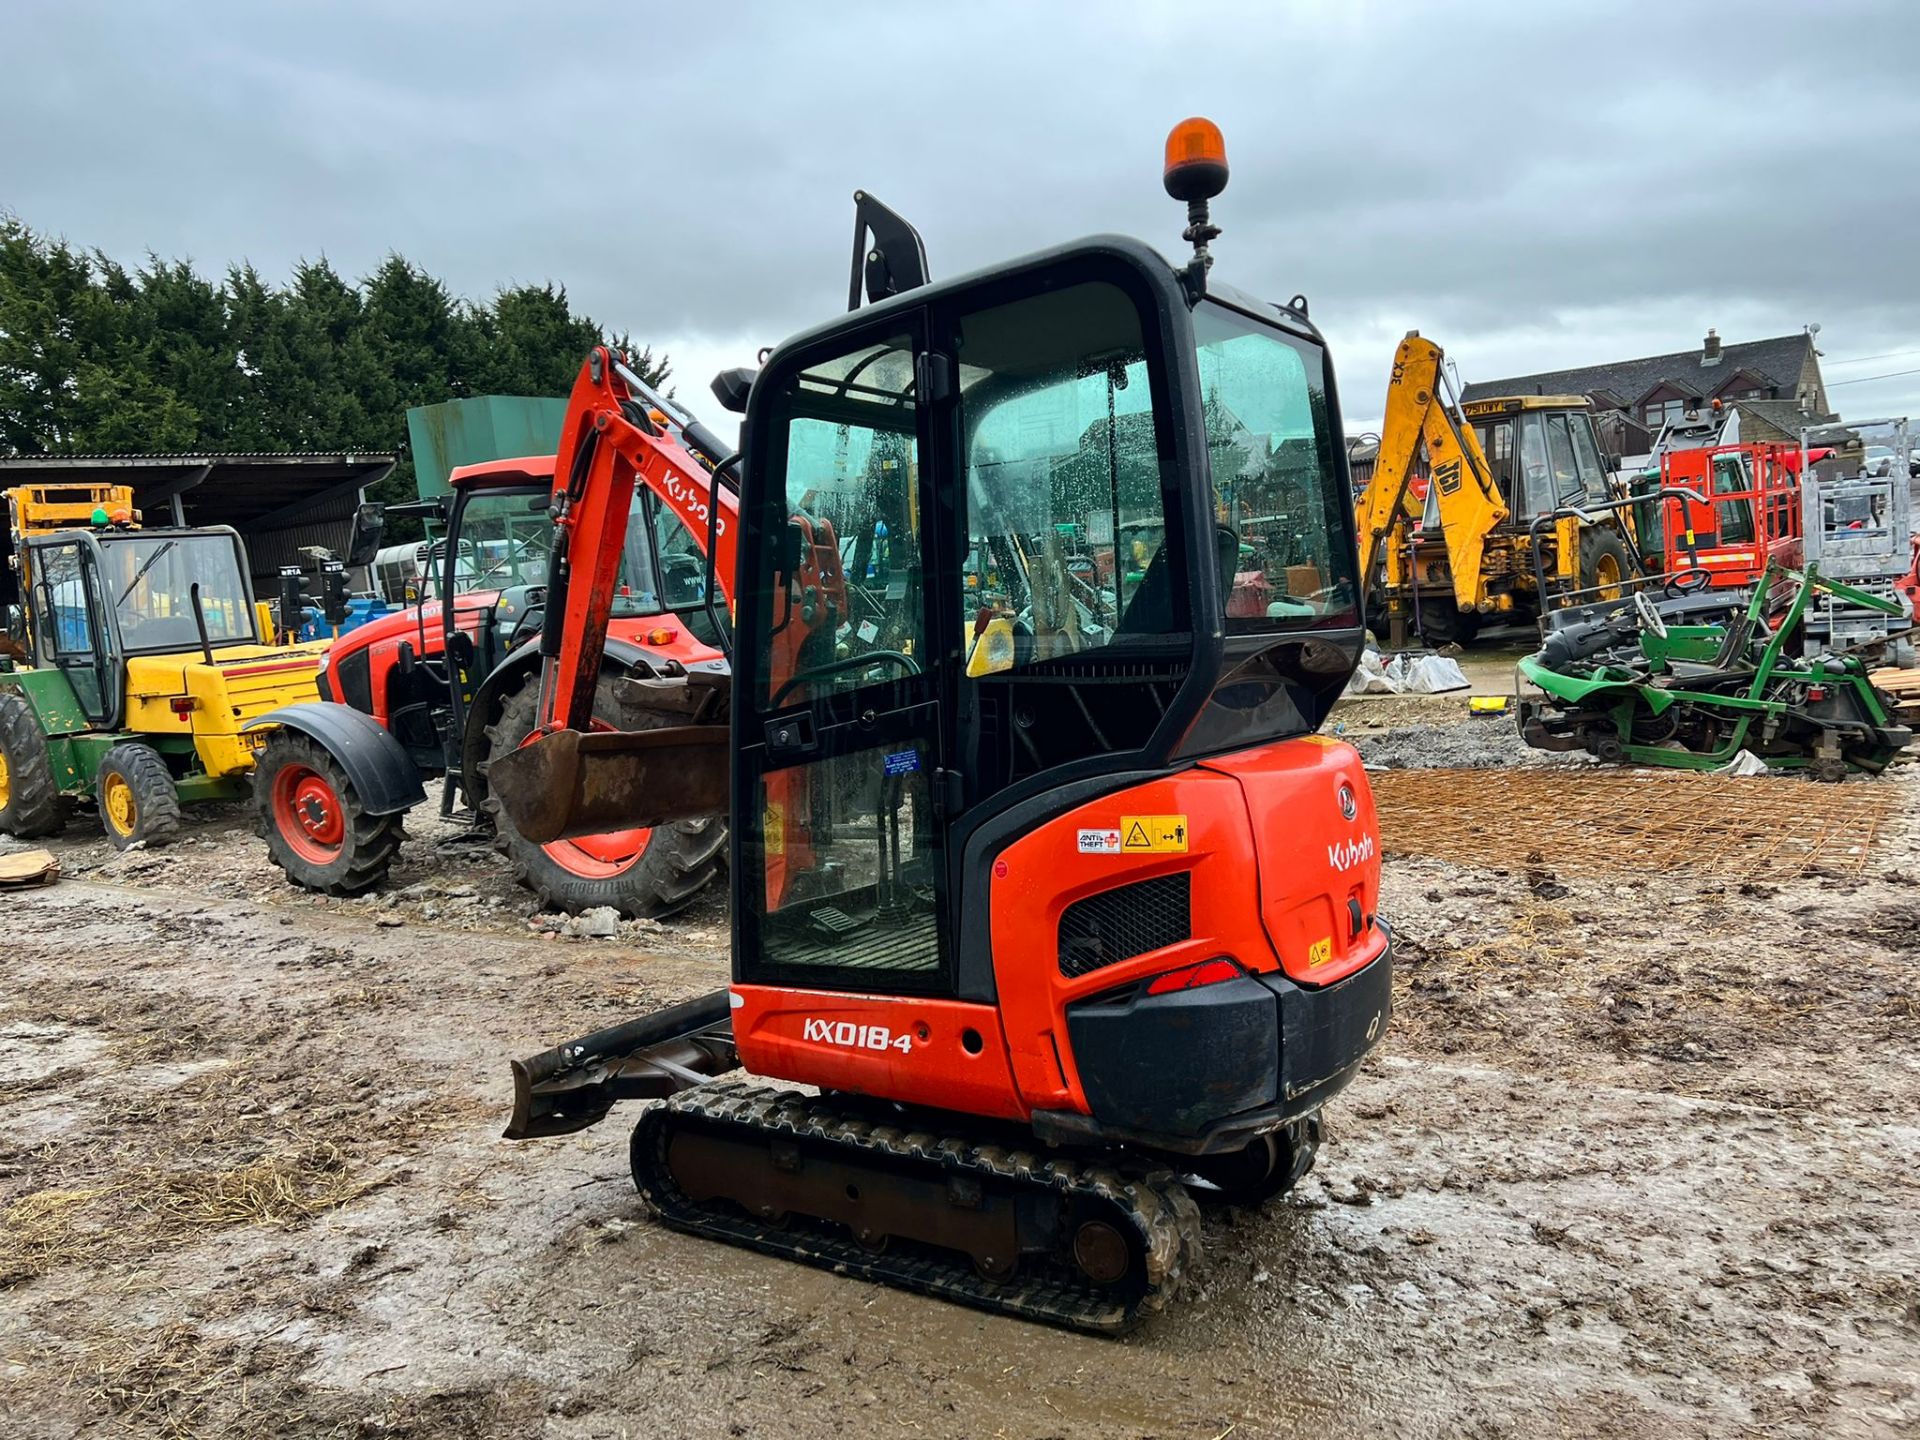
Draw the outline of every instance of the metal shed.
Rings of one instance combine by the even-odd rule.
[[[85,455],[0,457],[0,489],[23,483],[127,484],[133,487],[136,504],[147,524],[230,525],[240,533],[247,547],[256,597],[272,598],[280,565],[304,563],[300,548],[314,545],[342,553],[347,549],[354,516],[366,489],[384,478],[396,464],[394,454],[288,452],[252,454]],[[0,572],[0,603],[13,601],[11,568]],[[0,551],[8,543],[0,533]]]

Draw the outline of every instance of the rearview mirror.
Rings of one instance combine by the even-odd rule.
[[[350,567],[362,567],[372,563],[380,547],[384,532],[385,507],[377,502],[370,502],[359,505],[355,514],[345,563]]]

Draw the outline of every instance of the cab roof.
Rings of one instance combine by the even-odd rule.
[[[448,484],[456,489],[481,489],[508,488],[533,484],[551,485],[555,468],[555,455],[498,459],[455,467],[448,473]]]
[[[1488,397],[1465,402],[1463,408],[1468,416],[1485,416],[1525,411],[1554,409],[1585,410],[1591,408],[1588,397],[1576,395],[1528,395],[1507,397]]]

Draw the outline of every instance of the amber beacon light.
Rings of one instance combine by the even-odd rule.
[[[1166,140],[1163,182],[1169,197],[1188,202],[1209,200],[1222,192],[1227,184],[1229,172],[1223,135],[1216,124],[1202,117],[1191,117],[1174,126]]]

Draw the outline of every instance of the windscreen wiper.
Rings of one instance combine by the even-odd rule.
[[[175,540],[167,540],[140,566],[115,604],[116,611],[128,599],[133,590],[160,559],[177,545]]]

